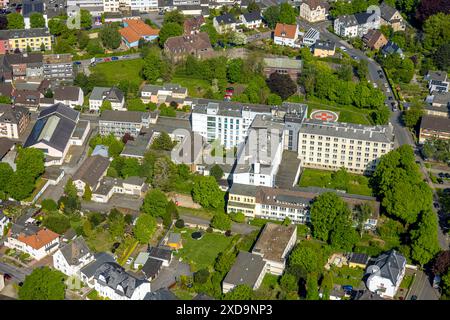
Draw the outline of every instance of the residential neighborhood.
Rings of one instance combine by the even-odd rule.
[[[0,3],[0,237],[0,300],[170,300],[187,302],[197,300],[266,300],[285,300],[294,306],[298,300],[373,300],[448,300],[450,296],[450,34],[450,8],[445,1],[421,0],[408,2],[387,0],[213,1],[181,0],[165,1],[7,0]]]

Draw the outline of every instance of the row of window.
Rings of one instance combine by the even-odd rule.
[[[331,137],[326,136],[326,137],[320,135],[318,136],[317,136],[317,140],[320,140],[331,141]],[[355,144],[355,140],[357,144],[357,145],[361,145],[364,143],[360,140],[356,140],[350,139],[349,142],[351,144]],[[348,140],[344,138],[340,138],[341,142],[346,143],[347,141]],[[370,146],[371,144],[371,142],[370,141],[366,141],[365,144],[366,146]],[[373,142],[373,146],[377,147],[380,144],[377,142]],[[309,135],[310,140],[311,139],[315,139],[316,137],[315,135]],[[339,141],[339,138],[333,138],[334,143]],[[308,138],[308,134],[303,134],[302,137],[304,138]],[[383,147],[387,147],[385,143],[381,143],[382,148]],[[306,143],[305,140],[304,143]]]

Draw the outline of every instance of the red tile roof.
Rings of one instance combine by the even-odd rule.
[[[60,236],[56,233],[48,229],[41,229],[35,234],[27,236],[28,235],[20,234],[17,239],[20,241],[37,250],[41,248],[50,243],[59,237]]]
[[[130,43],[137,41],[141,38],[145,36],[153,36],[159,34],[159,30],[153,28],[146,24],[142,20],[132,19],[127,19],[129,20],[124,20],[124,24],[127,24],[127,26],[119,30],[119,32],[126,41]]]
[[[275,36],[280,37],[288,38],[293,39],[295,38],[297,31],[297,25],[291,25],[287,24],[277,23],[274,33]]]

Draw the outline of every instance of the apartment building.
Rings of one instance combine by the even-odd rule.
[[[131,10],[135,10],[137,11],[144,12],[153,11],[158,9],[158,0],[131,0],[130,2]]]
[[[0,38],[4,42],[8,39],[8,44],[6,49],[5,45],[0,46],[4,52],[0,52],[0,54],[4,54],[9,52],[13,52],[17,49],[23,52],[27,52],[28,48],[33,51],[50,50],[52,49],[52,36],[47,28],[33,28],[31,29],[20,29],[4,30],[0,30]]]
[[[317,57],[325,57],[334,56],[336,47],[336,45],[334,42],[327,40],[329,41],[323,41],[319,40],[314,44],[313,54]]]
[[[0,137],[3,137],[11,139],[19,139],[19,137],[24,131],[28,125],[31,119],[31,115],[30,111],[26,108],[18,106],[4,105],[0,105]]]
[[[49,80],[68,81],[72,81],[74,77],[73,69],[72,56],[71,54],[52,54],[48,55],[43,55],[43,70],[44,78]]]
[[[92,111],[99,112],[102,105],[104,101],[110,101],[112,110],[122,111],[126,111],[125,104],[125,100],[124,95],[122,91],[116,87],[94,87],[90,96],[89,97],[89,110]]]
[[[108,110],[104,110],[101,114],[99,118],[99,131],[100,135],[105,136],[105,135],[114,134],[116,137],[121,138],[127,133],[134,137],[138,136],[142,128],[148,128],[151,120],[151,114],[146,112],[128,111],[121,111],[123,112]]]
[[[446,117],[437,116],[433,115],[423,115],[420,126],[419,141],[420,143],[424,143],[427,139],[431,139],[450,140],[450,119]]]
[[[20,54],[8,54],[4,56],[3,61],[3,66],[6,71],[11,74],[12,80],[16,81],[19,80],[26,80],[32,82],[41,82],[43,75],[43,57],[41,53],[34,53],[30,54],[26,53]]]
[[[309,22],[317,22],[326,20],[326,18],[329,6],[328,3],[324,2],[320,0],[305,0],[301,3],[300,8],[300,17],[304,19]]]
[[[201,32],[191,35],[185,35],[181,36],[171,37],[165,42],[164,47],[164,51],[169,58],[174,62],[178,62],[184,59],[189,55],[193,56],[199,59],[205,59],[210,58],[214,56],[214,51],[211,44],[208,34],[205,32]]]
[[[380,16],[372,13],[363,12],[350,15],[346,15],[338,17],[334,21],[334,32],[342,37],[347,37],[351,38],[356,37],[361,37],[365,34],[367,34],[369,30],[375,29],[379,29],[381,24],[380,22],[381,20]]]
[[[105,13],[108,12],[119,12],[120,4],[120,0],[103,0],[103,9]]]
[[[331,170],[337,170],[343,167],[351,172],[360,173],[369,173],[374,171],[379,161],[379,158],[390,151],[394,148],[394,139],[393,128],[391,124],[384,126],[365,126],[346,123],[328,122],[324,122],[319,120],[307,119],[302,124],[299,135],[298,153],[304,167],[310,167]]]
[[[99,17],[104,11],[104,9],[103,0],[67,0],[67,4],[68,8],[77,6],[81,9],[82,9],[86,10],[90,12],[92,16],[97,17]]]

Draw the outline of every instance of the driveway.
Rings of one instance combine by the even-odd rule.
[[[117,194],[113,195],[108,203],[101,203],[90,201],[83,201],[82,199],[81,206],[83,210],[102,212],[109,212],[113,208],[119,208],[117,209],[123,208],[135,212],[139,213],[143,201],[141,198],[137,198],[132,196]]]
[[[406,297],[406,300],[410,300],[413,295],[417,296],[417,300],[439,300],[439,294],[437,290],[433,288],[430,280],[428,276],[423,272],[419,270],[415,270],[407,269],[406,274],[414,275],[415,274],[413,283],[411,287],[409,292]]]
[[[182,275],[186,275],[188,276],[193,275],[188,264],[179,261],[177,257],[174,257],[169,267],[163,267],[156,279],[151,282],[151,288],[153,292],[161,288],[167,288],[174,284],[178,278]]]

